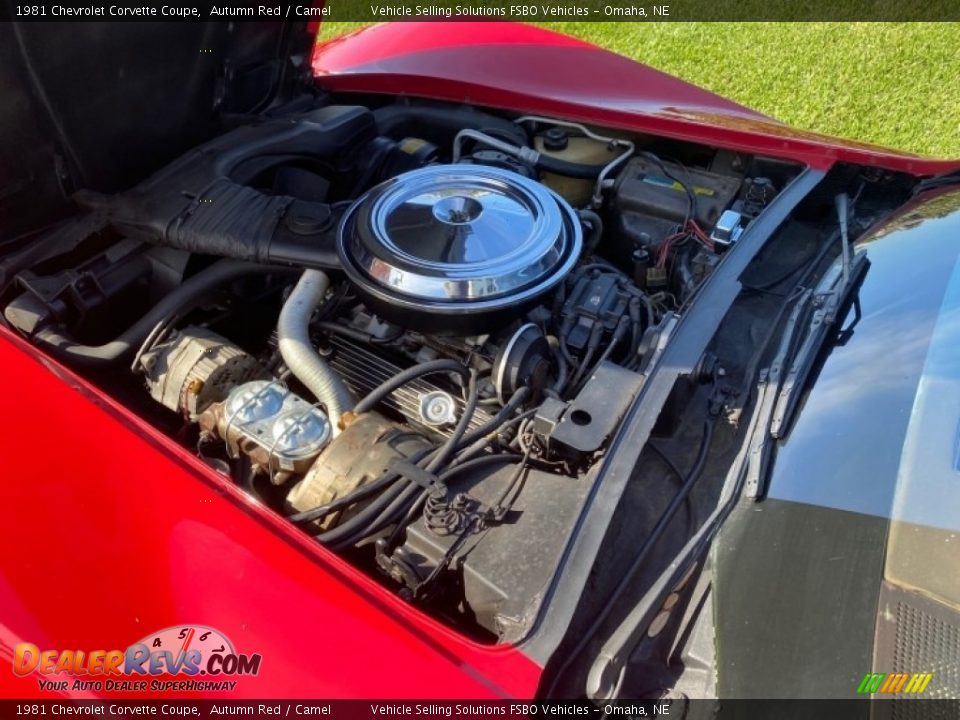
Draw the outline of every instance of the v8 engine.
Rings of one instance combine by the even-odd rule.
[[[26,337],[100,383],[286,519],[413,602],[482,639],[517,642],[529,631],[589,494],[600,464],[659,347],[658,338],[793,171],[775,161],[674,144],[558,120],[435,105],[390,104],[377,107],[327,105],[296,114],[282,114],[228,132],[189,153],[126,193],[78,195],[84,214],[25,255],[4,263],[6,320]]]

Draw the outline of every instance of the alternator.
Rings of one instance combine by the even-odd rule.
[[[266,373],[256,359],[226,339],[204,328],[189,326],[180,331],[170,339],[153,347],[142,355],[139,362],[144,372],[148,390],[153,398],[169,409],[183,414],[193,421],[210,404],[223,400],[234,387],[253,379],[264,377]]]

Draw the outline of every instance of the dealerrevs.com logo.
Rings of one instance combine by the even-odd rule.
[[[83,690],[117,692],[155,692],[233,690],[237,683],[232,677],[258,675],[261,665],[261,655],[238,653],[229,639],[217,630],[203,626],[176,626],[151,634],[122,650],[42,649],[31,643],[20,643],[14,647],[13,672],[22,677],[37,673],[40,689],[55,692]]]

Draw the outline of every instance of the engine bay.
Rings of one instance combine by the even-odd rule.
[[[540,117],[500,114],[462,106],[400,103],[379,106],[326,105],[237,127],[196,148],[129,191],[111,195],[82,191],[74,197],[82,213],[3,261],[3,317],[19,334],[104,388],[292,524],[426,611],[483,642],[518,643],[530,630],[610,444],[673,325],[732,247],[801,169],[794,163]],[[698,375],[704,383],[716,379],[720,366],[706,357]]]

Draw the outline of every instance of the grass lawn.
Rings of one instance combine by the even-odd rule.
[[[960,23],[607,23],[543,23],[544,26],[582,38],[682,78],[798,127],[939,157],[960,157]],[[361,23],[324,23],[321,40],[355,29]]]

